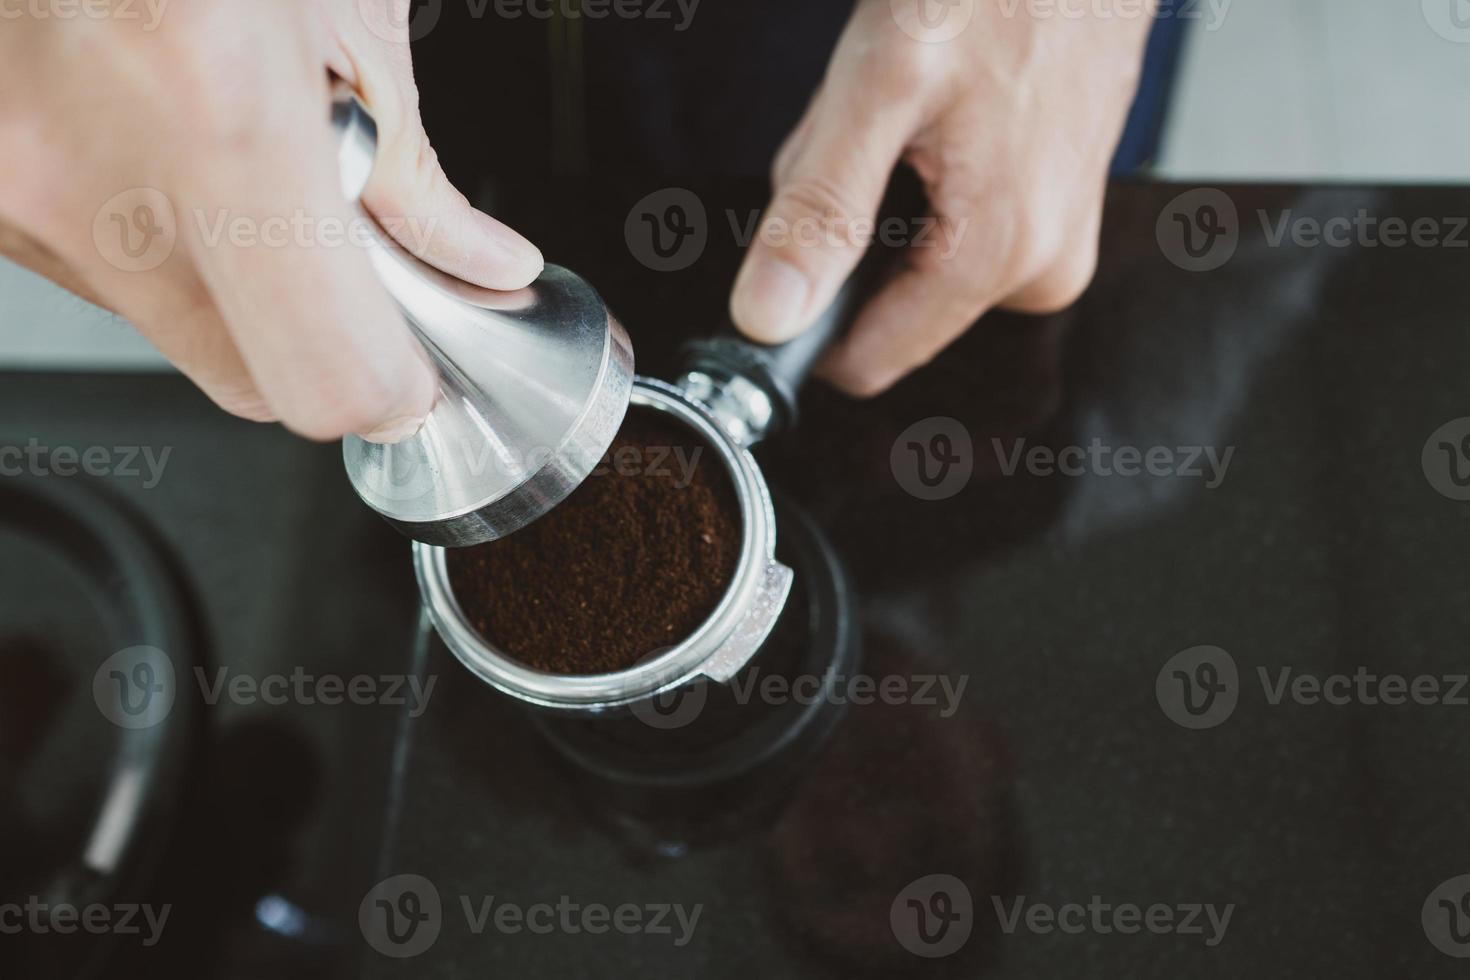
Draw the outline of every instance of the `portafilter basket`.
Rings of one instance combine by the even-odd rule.
[[[633,408],[667,413],[702,438],[729,477],[739,506],[743,541],[733,580],[715,611],[691,634],[676,645],[625,670],[600,675],[567,675],[534,670],[497,648],[474,628],[457,602],[448,575],[445,548],[420,542],[412,549],[416,575],[432,623],[451,652],[476,675],[503,692],[538,706],[576,711],[599,711],[650,699],[701,678],[728,684],[760,649],[783,610],[792,585],[793,571],[775,559],[776,527],[770,489],[749,447],[795,418],[795,393],[826,341],[845,320],[851,293],[847,292],[808,334],[781,347],[762,347],[737,338],[731,328],[725,335],[691,344],[686,353],[686,370],[673,384],[640,375],[633,385],[630,402]]]
[[[673,384],[632,374],[632,350],[626,336],[592,289],[568,271],[552,267],[526,291],[499,294],[457,282],[381,239],[372,263],[441,373],[441,395],[422,432],[404,443],[383,448],[352,437],[344,441],[344,457],[353,485],[365,501],[414,542],[412,562],[429,619],[449,649],[471,672],[506,694],[537,706],[572,711],[599,711],[650,699],[701,677],[727,684],[749,662],[774,627],[790,592],[793,572],[775,559],[776,527],[770,492],[749,447],[795,420],[796,392],[821,352],[846,319],[855,293],[851,283],[811,330],[783,346],[765,347],[741,339],[733,328],[687,347],[684,372]],[[471,624],[455,598],[447,572],[446,548],[493,541],[545,514],[590,475],[611,443],[629,406],[667,414],[701,437],[730,478],[740,510],[743,544],[732,582],[714,612],[685,640],[623,671],[596,675],[566,675],[534,670],[488,642]],[[373,121],[353,91],[339,83],[334,90],[333,119],[343,143],[344,186],[354,198],[365,185],[376,144]]]

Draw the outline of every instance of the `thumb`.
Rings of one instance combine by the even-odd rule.
[[[508,290],[522,288],[539,276],[545,264],[536,246],[501,222],[477,210],[448,180],[427,137],[417,110],[415,98],[384,101],[406,103],[410,108],[402,112],[381,111],[376,107],[380,146],[371,180],[363,195],[363,203],[394,239],[420,259],[457,278],[492,289]]]
[[[763,343],[782,343],[803,332],[830,303],[861,258],[873,233],[873,223],[891,174],[913,130],[907,112],[873,106],[866,86],[826,86],[819,94],[793,140],[784,148],[774,180],[773,196],[735,282],[730,313],[740,331]]]

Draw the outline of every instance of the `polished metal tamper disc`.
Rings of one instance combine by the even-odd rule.
[[[402,442],[385,446],[350,436],[343,443],[344,463],[354,489],[366,503],[407,536],[430,545],[465,546],[498,539],[534,521],[566,498],[595,469],[620,427],[632,393],[634,366],[631,342],[591,285],[569,271],[552,265],[526,289],[506,293],[473,286],[431,268],[383,236],[369,252],[378,275],[423,346],[439,375],[438,399],[420,432]],[[376,149],[375,126],[354,92],[339,83],[333,95],[333,120],[340,138],[344,188],[355,198],[366,181]]]

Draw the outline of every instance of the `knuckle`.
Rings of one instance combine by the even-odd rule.
[[[1092,267],[1075,266],[1076,271],[1060,282],[1054,295],[1049,297],[1050,302],[1044,312],[1059,312],[1072,306],[1083,296],[1091,283],[1094,271]]]
[[[915,43],[909,34],[900,32],[900,26],[914,18],[915,12],[911,3],[901,15],[896,4],[891,11],[888,4],[860,4],[857,17],[869,18],[869,28],[880,25],[880,31],[866,31],[866,38],[883,37],[884,41],[854,45],[846,48],[855,75],[879,91],[910,93],[920,91],[952,68],[960,59],[953,45]]]
[[[840,182],[829,177],[817,175],[799,178],[786,183],[777,193],[771,212],[775,215],[829,219],[853,218],[861,216],[861,209],[857,207],[854,194]]]
[[[390,393],[383,387],[368,380],[344,381],[312,388],[309,396],[282,413],[283,421],[293,432],[315,441],[333,441],[349,434],[370,431],[384,421],[384,407],[390,404]]]
[[[392,139],[380,156],[380,166],[375,170],[371,193],[376,200],[395,212],[407,209],[415,200],[423,200],[435,189],[440,172],[439,155],[420,128],[414,127]]]
[[[870,348],[860,352],[843,346],[836,361],[824,374],[832,384],[849,396],[861,399],[872,398],[887,390],[903,373],[902,361],[906,359],[906,352],[889,348]]]
[[[411,185],[421,197],[426,197],[438,184],[442,171],[438,153],[425,135],[421,135],[411,143],[412,148],[409,153],[408,168],[409,181]]]
[[[874,50],[873,55],[866,60],[866,72],[880,91],[913,94],[923,93],[949,70],[944,45],[906,44],[895,47],[886,45]]]
[[[946,258],[936,255],[928,260],[926,271],[944,292],[973,304],[984,300],[993,288],[993,281],[980,268],[960,257]]]
[[[857,205],[857,199],[845,182],[821,175],[793,180],[778,190],[761,226],[760,240],[791,262],[814,271],[830,264],[840,265],[848,255],[862,248],[865,243],[861,230],[871,218]]]
[[[852,375],[844,381],[843,388],[851,396],[861,399],[868,399],[878,396],[888,389],[893,384],[889,371],[868,368]]]
[[[1073,249],[1064,254],[1046,274],[1027,304],[1027,311],[1039,314],[1057,313],[1070,307],[1082,296],[1091,282],[1096,269],[1097,247],[1093,245]]]
[[[1055,265],[1057,258],[1064,250],[1064,228],[1049,215],[1033,213],[1022,220],[1016,231],[1011,257],[1011,267],[1018,280],[1023,282],[1033,278]]]
[[[25,232],[43,235],[53,230],[58,217],[56,204],[63,186],[57,178],[67,172],[45,134],[41,120],[25,114],[0,121],[0,159],[26,163],[7,170],[6,177],[0,184],[0,252],[10,245],[20,252]],[[15,222],[20,228],[7,230],[6,222]],[[30,249],[36,244],[26,239],[23,243]]]
[[[419,94],[411,79],[393,78],[384,82],[364,84],[365,98],[370,105],[379,130],[379,138],[385,142],[384,149],[392,155],[407,159],[419,151],[419,143],[426,142],[420,122]]]
[[[210,397],[224,411],[243,420],[262,423],[273,421],[276,417],[262,396],[250,383],[240,383],[209,392]]]

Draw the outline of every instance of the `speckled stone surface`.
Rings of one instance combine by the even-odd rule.
[[[727,779],[699,784],[710,770],[659,771],[659,745],[689,747],[702,733],[698,722],[629,738],[651,760],[638,785],[565,759],[526,710],[479,684],[436,643],[414,661],[408,548],[352,500],[336,450],[222,418],[178,378],[4,375],[0,380],[0,444],[175,446],[167,478],[154,490],[119,485],[178,557],[195,594],[210,661],[253,671],[415,672],[437,683],[426,709],[225,706],[206,713],[202,764],[149,898],[178,907],[163,943],[116,961],[115,975],[595,978],[1099,977],[1459,977],[1466,967],[1434,944],[1455,944],[1453,879],[1470,872],[1470,706],[1328,702],[1275,692],[1283,677],[1437,677],[1443,694],[1470,668],[1470,502],[1455,498],[1470,468],[1453,421],[1470,416],[1464,248],[1271,245],[1278,223],[1358,214],[1416,220],[1470,214],[1467,190],[1226,188],[1241,229],[1234,253],[1214,272],[1182,269],[1169,204],[1190,188],[1125,184],[1111,189],[1097,283],[1075,309],[1047,319],[993,316],[889,395],[859,405],[814,386],[797,433],[758,453],[772,486],[821,526],[849,573],[862,659],[836,687],[849,699],[826,737]],[[638,263],[623,238],[630,207],[656,186],[526,189],[501,215],[600,289],[633,337],[641,372],[672,377],[678,340],[715,329],[739,252],[726,217],[761,205],[761,186],[694,184],[710,219],[708,248],[685,272],[656,273]],[[359,915],[372,884],[400,874],[427,879],[441,903],[428,944],[406,959],[383,955]],[[667,932],[571,932],[556,907],[700,910],[687,943],[671,910]],[[1201,912],[1191,932],[1118,932],[1116,908],[1130,904],[1180,924],[1195,904],[1231,912],[1222,936]],[[1118,449],[1166,450],[1171,475],[1118,475]],[[497,925],[496,910],[550,905],[550,934]],[[792,660],[774,653],[757,661],[767,678]],[[1197,455],[1201,476],[1176,472]]]
[[[1280,221],[1369,213],[1408,220],[1470,213],[1470,192],[1447,190],[1228,188],[1240,218],[1238,249],[1221,269],[1192,273],[1172,263],[1159,243],[1160,214],[1185,188],[1137,185],[1112,189],[1097,284],[1073,311],[1044,320],[994,316],[894,392],[862,405],[814,388],[797,436],[760,452],[772,483],[796,498],[827,532],[853,578],[869,676],[967,680],[955,710],[909,703],[852,706],[815,761],[728,792],[617,790],[557,759],[514,705],[463,682],[413,726],[397,831],[385,846],[383,873],[415,872],[432,880],[446,908],[436,943],[414,959],[366,958],[369,977],[833,976],[1425,977],[1461,975],[1464,966],[1432,945],[1421,912],[1433,889],[1470,869],[1465,793],[1470,707],[1271,702],[1281,672],[1452,677],[1469,671],[1470,504],[1439,493],[1420,459],[1431,433],[1470,412],[1463,248],[1271,246],[1266,232]],[[614,231],[644,188],[569,201],[585,227],[558,232],[558,213],[513,215],[560,260],[590,276],[630,328],[644,370],[669,372],[675,336],[714,321],[737,253],[718,216],[760,200],[739,187],[710,190],[711,245],[687,273],[651,274],[620,249]],[[678,948],[667,935],[473,933],[458,902],[680,903],[704,908],[691,942]],[[1033,905],[1168,905],[1178,926],[1194,904],[1234,909],[1216,945],[1203,910],[1198,934],[1102,931],[1089,916],[1079,933],[1003,928],[1018,896]],[[970,439],[968,482],[946,500],[917,499],[894,443],[912,424],[951,418]],[[1198,454],[1203,475],[1005,473],[1016,447],[1091,447],[1168,448],[1178,469]],[[958,878],[972,898],[973,931],[956,952],[930,960],[907,950],[916,934],[905,888],[934,873]],[[1234,711],[1210,729],[1178,725],[1170,658],[1199,645],[1223,649],[1236,668]],[[1197,447],[1233,452],[1221,478]],[[435,649],[429,669],[452,675],[454,663]]]

